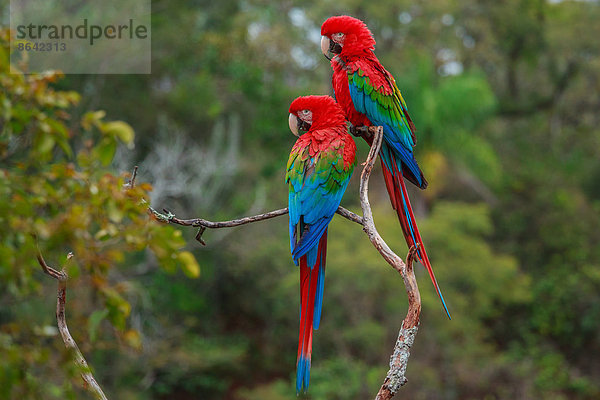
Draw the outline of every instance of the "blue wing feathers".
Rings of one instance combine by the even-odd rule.
[[[318,172],[314,170],[308,175],[291,182],[289,197],[289,219],[291,239],[290,243],[293,257],[296,262],[301,257],[316,248],[320,239],[336,211],[349,182],[349,175],[339,175],[331,173],[334,169],[340,173],[344,168],[342,159],[338,158],[332,162],[330,166]],[[298,242],[292,234],[295,230],[296,225],[300,222],[300,215],[306,225],[305,232],[299,233],[300,238]],[[308,264],[312,269],[317,259],[309,256]],[[316,160],[310,159],[307,164],[316,162]],[[302,181],[302,186],[298,183]]]
[[[292,251],[292,257],[296,260],[309,252],[309,251],[318,246],[318,242],[333,217],[333,213],[330,216],[322,218],[312,225],[308,225],[308,229],[303,234],[303,235]],[[316,256],[312,263],[308,262],[308,265],[312,268],[316,262]]]
[[[363,85],[362,79],[349,79],[349,92],[355,108],[359,112],[365,114],[374,126],[382,126],[384,129],[384,148],[387,144],[396,156],[387,159],[386,165],[391,169],[390,161],[395,158],[399,172],[403,170],[402,163],[409,169],[419,183],[422,183],[421,171],[413,154],[412,147],[414,146],[413,135],[407,123],[400,113],[406,113],[405,107],[398,97],[384,99],[380,105],[373,97],[386,98],[387,96],[380,93],[375,94],[374,89],[370,84],[366,77]],[[360,75],[360,69],[353,76]]]

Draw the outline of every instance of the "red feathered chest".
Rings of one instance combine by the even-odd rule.
[[[355,161],[356,146],[351,136],[347,134],[345,125],[332,127],[309,131],[301,136],[296,142],[291,152],[302,152],[308,150],[309,157],[317,157],[319,154],[333,157],[332,162],[337,157],[341,157],[344,162],[344,169],[350,167]]]
[[[371,123],[365,115],[356,111],[349,92],[348,71],[348,66],[344,67],[333,58],[332,63],[333,71],[332,84],[334,91],[336,100],[341,107],[343,109],[347,119],[355,126],[371,125]]]

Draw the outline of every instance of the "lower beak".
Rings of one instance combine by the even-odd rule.
[[[298,119],[294,114],[290,113],[289,116],[289,127],[291,131],[295,136],[299,137],[298,128]]]
[[[330,43],[330,39],[326,36],[322,36],[321,43],[321,47],[322,53],[326,56],[324,57],[328,58],[330,61],[331,59],[328,54],[329,54]]]

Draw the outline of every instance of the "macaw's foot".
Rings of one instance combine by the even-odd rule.
[[[360,126],[355,126],[351,124],[349,128],[349,132],[354,136],[357,137],[362,137],[366,139],[370,139],[372,137],[372,133],[369,131],[369,127],[364,125]]]
[[[409,249],[406,259],[407,261],[406,263],[409,268],[412,268],[412,265],[415,260],[419,260],[418,250],[420,246],[418,243],[414,245]]]

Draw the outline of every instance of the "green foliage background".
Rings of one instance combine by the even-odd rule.
[[[298,324],[298,274],[290,258],[285,217],[228,231],[206,232],[207,248],[193,241],[194,232],[158,224],[146,215],[144,201],[154,201],[183,217],[200,215],[215,221],[281,207],[287,203],[283,169],[294,139],[287,130],[287,107],[294,97],[310,93],[331,94],[330,67],[318,49],[320,23],[329,16],[344,13],[363,18],[377,38],[377,56],[395,76],[418,130],[417,157],[430,183],[428,190],[411,193],[427,249],[454,320],[447,321],[423,267],[417,270],[423,302],[421,328],[410,359],[407,384],[400,395],[413,399],[595,399],[600,397],[600,121],[600,6],[597,1],[487,0],[387,1],[153,1],[152,75],[109,76],[9,74],[8,30],[3,31],[0,43],[0,399],[90,398],[54,327],[55,285],[40,270],[35,259],[36,242],[51,265],[62,266],[69,250],[76,256],[66,267],[70,275],[67,309],[70,328],[110,399],[292,399]],[[371,399],[381,383],[406,305],[402,282],[374,250],[358,226],[336,217],[331,225],[323,323],[315,335],[310,391],[306,399]],[[369,191],[379,231],[400,255],[407,250],[377,170]],[[358,212],[358,172],[342,203]],[[133,165],[141,165],[136,189],[122,190]],[[366,144],[359,143],[359,159],[366,158]],[[6,0],[0,23],[8,23]]]

